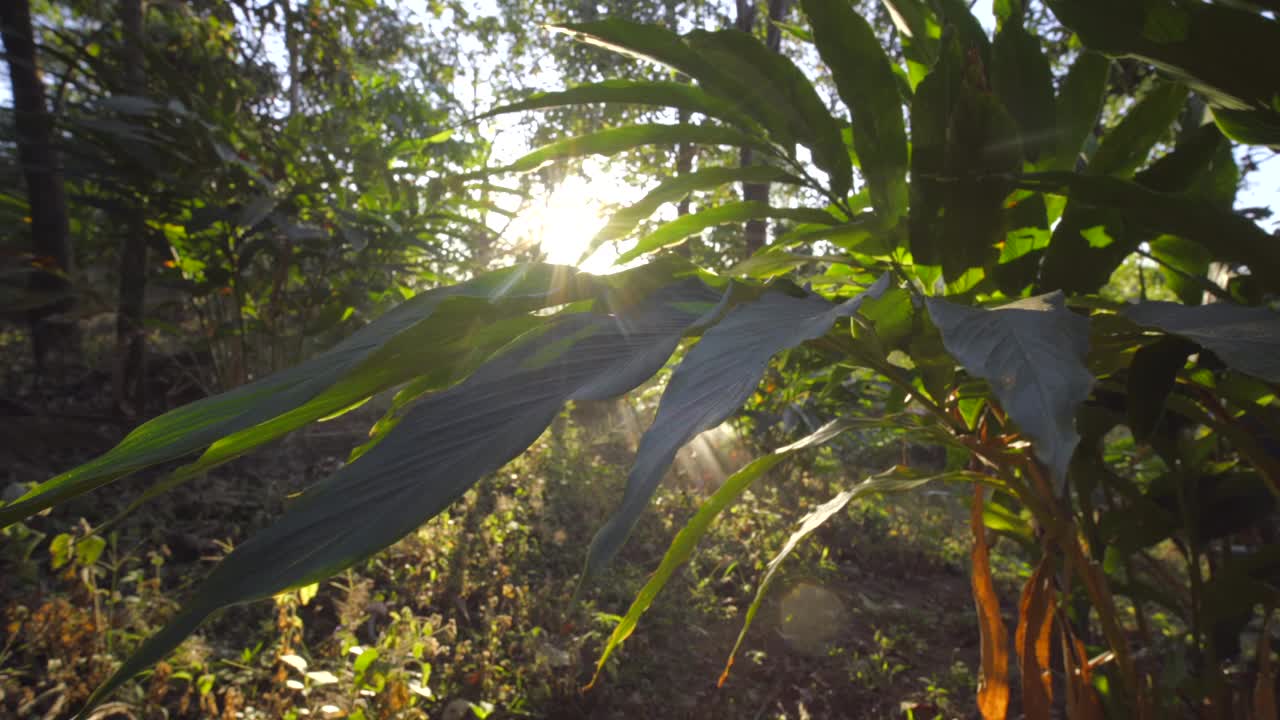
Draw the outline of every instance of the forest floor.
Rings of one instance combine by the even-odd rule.
[[[856,502],[804,542],[783,566],[722,687],[716,685],[765,567],[807,511],[878,467],[781,465],[719,519],[688,565],[678,572],[590,691],[584,692],[606,638],[679,529],[713,488],[691,485],[674,472],[612,569],[571,602],[589,539],[620,497],[632,451],[624,433],[610,432],[608,413],[584,424],[567,413],[522,458],[483,482],[454,507],[383,553],[315,587],[225,611],[204,626],[174,657],[121,690],[94,718],[594,718],[968,718],[976,715],[973,699],[979,642],[966,569],[969,544],[964,500],[946,491]],[[163,468],[124,480],[3,531],[0,549],[0,718],[66,718],[132,649],[176,610],[193,583],[236,543],[277,514],[289,496],[340,466],[350,448],[362,442],[377,411],[366,408],[312,427],[144,505],[107,531],[101,554],[90,543],[64,544],[111,519],[161,476]],[[88,459],[122,438],[129,425],[111,419],[100,376],[51,387],[9,383],[0,417],[0,483],[10,494]],[[1020,562],[996,558],[1006,616],[1014,615]]]

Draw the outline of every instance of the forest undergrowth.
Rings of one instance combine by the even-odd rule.
[[[786,564],[724,685],[716,684],[764,568],[807,510],[869,473],[902,460],[900,447],[869,447],[852,460],[828,453],[786,462],[762,480],[720,520],[592,690],[584,692],[604,642],[674,536],[714,487],[674,469],[619,562],[572,601],[591,534],[620,497],[634,448],[614,407],[567,410],[526,455],[469,491],[461,501],[386,552],[321,584],[223,612],[186,643],[176,657],[135,681],[93,718],[472,718],[495,717],[874,718],[965,718],[975,716],[972,693],[979,651],[966,567],[969,542],[963,500],[946,491],[856,502],[799,548]],[[272,447],[223,467],[100,531],[161,474],[148,473],[6,529],[0,566],[0,718],[66,718],[145,637],[172,616],[194,581],[309,483],[338,467],[379,414],[369,407],[305,429]],[[11,413],[5,423],[22,430],[0,460],[13,490],[103,450],[122,437],[88,371],[68,386],[7,384],[16,407],[38,406],[57,421],[40,424]],[[1026,566],[998,545],[997,574],[1010,618]]]

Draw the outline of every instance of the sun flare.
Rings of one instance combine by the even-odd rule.
[[[558,185],[551,193],[535,201],[521,212],[509,232],[521,243],[537,243],[550,263],[576,266],[589,272],[608,273],[618,253],[611,242],[599,248],[588,257],[583,257],[592,240],[605,224],[609,216],[600,192],[602,183],[571,175]]]

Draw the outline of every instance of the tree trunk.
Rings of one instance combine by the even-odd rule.
[[[774,22],[783,20],[789,8],[790,0],[769,0],[768,7],[769,21],[766,27],[766,47],[773,52],[780,52],[781,32]],[[761,218],[747,221],[745,228],[745,251],[747,258],[765,246],[767,235],[767,222]],[[737,0],[737,18],[735,26],[739,31],[750,33],[754,32],[755,19],[757,10],[753,0]],[[744,183],[742,197],[744,201],[769,202],[770,183]],[[740,165],[744,167],[752,165],[754,161],[752,149],[743,146],[740,150]]]
[[[119,282],[116,334],[116,356],[113,372],[113,398],[118,409],[129,415],[145,413],[146,395],[145,316],[145,299],[147,276],[147,241],[148,229],[144,210],[146,183],[142,183],[131,192],[133,206],[126,221],[126,231],[120,245]],[[143,44],[144,40],[144,8],[142,0],[121,0],[120,11],[125,49],[123,58],[126,68],[126,93],[137,96],[146,96]]]
[[[33,354],[37,373],[42,373],[51,354],[63,355],[65,359],[73,359],[79,352],[75,322],[66,316],[75,303],[69,278],[74,269],[65,191],[59,161],[53,145],[53,128],[37,63],[29,0],[2,0],[0,4],[0,26],[11,78],[19,159],[25,179],[30,209],[33,254],[40,269],[32,275],[29,288],[34,295],[52,298],[51,302],[29,312]]]

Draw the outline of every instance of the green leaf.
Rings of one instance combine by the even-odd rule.
[[[939,38],[941,34],[941,27],[935,19],[930,8],[920,0],[883,0],[898,33],[907,69],[902,75],[904,82],[903,95],[908,98],[914,93],[923,79],[934,66],[939,56]],[[901,73],[901,68],[894,65],[895,74]]]
[[[51,568],[55,570],[59,569],[69,563],[73,557],[74,543],[73,537],[67,533],[60,533],[54,537],[50,544]]]
[[[709,125],[681,124],[635,124],[616,128],[611,128],[554,142],[527,154],[508,165],[474,172],[458,176],[464,180],[500,173],[525,172],[555,161],[591,155],[611,156],[620,152],[650,145],[702,144],[709,145],[747,146],[775,155],[773,146],[757,137],[732,128]]]
[[[77,563],[83,566],[90,566],[97,562],[105,548],[107,543],[106,539],[98,535],[91,535],[82,539],[75,543],[75,552]]]
[[[1018,17],[1016,22],[1011,20],[1004,22],[993,43],[991,76],[992,88],[1008,110],[1018,126],[1026,159],[1034,163],[1044,154],[1051,153],[1057,145],[1054,88],[1052,71],[1037,37],[1027,32]]]
[[[760,121],[773,132],[785,128],[785,134],[779,137],[793,138],[811,150],[814,164],[828,174],[832,192],[841,199],[849,193],[852,183],[852,166],[842,138],[840,122],[829,113],[826,106],[804,73],[785,55],[771,51],[752,35],[734,30],[724,30],[715,32],[695,31],[687,35],[687,41],[703,56],[716,63],[719,68],[746,82],[742,83],[738,91],[748,107],[771,108],[782,116],[784,126],[780,128],[763,116]]]
[[[913,97],[910,111],[911,139],[911,211],[909,217],[909,240],[912,257],[916,264],[941,266],[942,248],[940,215],[946,199],[943,179],[946,172],[951,113],[955,100],[961,92],[961,50],[950,33],[946,38],[937,64],[919,84]]]
[[[716,87],[723,77],[723,72],[708,62],[686,44],[681,36],[661,26],[612,18],[600,21],[547,26],[552,31],[570,35],[577,41],[603,48],[621,54],[666,66],[691,77],[708,86],[710,91],[716,92],[725,88]]]
[[[838,318],[852,316],[866,298],[879,296],[889,288],[890,276],[886,273],[869,290],[838,306],[812,294],[795,297],[771,290],[752,303],[738,306],[716,325],[707,330],[676,368],[661,399],[655,419],[641,441],[621,505],[592,540],[584,574],[589,577],[609,563],[626,540],[679,449],[698,434],[724,422],[751,396],[775,354],[824,335]]]
[[[729,101],[712,95],[700,88],[683,82],[611,79],[595,83],[582,85],[561,91],[536,93],[523,100],[493,109],[475,118],[479,120],[506,113],[594,103],[655,105],[670,107],[722,120],[753,134],[759,134],[761,127]]]
[[[793,184],[803,184],[800,179],[775,167],[764,165],[754,165],[745,167],[711,167],[667,179],[637,202],[615,213],[589,244],[582,257],[587,258],[604,243],[625,237],[642,221],[650,216],[665,204],[678,202],[694,191],[710,189],[734,182],[752,183],[781,182]]]
[[[811,223],[837,224],[838,220],[824,211],[804,208],[776,208],[758,201],[738,201],[708,208],[678,218],[660,226],[652,233],[639,240],[635,246],[619,256],[617,264],[627,263],[645,254],[677,244],[690,236],[716,225],[738,222],[760,218],[782,218]]]
[[[1076,32],[1087,47],[1115,56],[1133,56],[1150,63],[1181,80],[1209,99],[1225,134],[1241,141],[1274,144],[1280,140],[1280,106],[1280,77],[1273,71],[1275,48],[1280,46],[1280,21],[1221,3],[1196,2],[1180,3],[1124,3],[1122,7],[1104,0],[1048,0],[1047,4],[1062,23]]]
[[[1237,142],[1256,145],[1267,145],[1275,149],[1280,146],[1280,112],[1232,110],[1215,106],[1212,110],[1214,120],[1224,134]]]
[[[365,648],[357,657],[353,664],[353,669],[356,675],[359,679],[379,657],[379,651],[375,648]]]
[[[888,227],[906,213],[908,154],[898,81],[874,31],[862,16],[853,11],[846,0],[803,0],[802,5],[810,20],[819,54],[830,69],[840,95],[852,116],[854,146],[869,187],[874,207]]]
[[[734,72],[743,60],[735,56],[724,57],[725,53],[705,51],[693,48],[686,39],[662,27],[615,19],[601,21],[553,26],[551,30],[572,34],[576,40],[661,64],[691,77],[709,93],[732,103],[769,130],[771,137],[790,154],[796,141],[787,115],[794,116],[796,110],[777,105],[777,92],[763,92],[761,80],[753,73]]]
[[[1200,305],[1207,288],[1211,284],[1208,274],[1213,258],[1212,254],[1201,245],[1173,235],[1161,235],[1150,242],[1150,253],[1164,268],[1165,283],[1185,305]]]
[[[1045,192],[1069,195],[1072,203],[1113,211],[1125,224],[1153,234],[1164,233],[1178,235],[1201,244],[1217,258],[1248,265],[1260,284],[1272,289],[1280,289],[1280,248],[1273,237],[1246,218],[1224,209],[1218,204],[1185,194],[1159,192],[1145,188],[1136,183],[1109,177],[1101,177],[1064,173],[1041,173],[1025,176],[1018,181],[1021,186]],[[1042,272],[1041,287],[1052,287]],[[1067,262],[1072,254],[1063,252],[1063,261]],[[1071,278],[1070,274],[1059,274],[1060,278]],[[1059,226],[1061,232],[1066,222],[1065,218]]]
[[[14,503],[0,507],[0,527],[8,525],[55,504],[152,465],[177,459],[224,440],[225,444],[200,464],[203,470],[263,444],[305,424],[341,410],[362,399],[422,373],[428,362],[443,376],[470,353],[470,339],[487,323],[508,315],[590,296],[594,280],[568,267],[538,264],[513,267],[490,273],[468,283],[423,293],[395,308],[328,351],[297,366],[227,392],[178,408],[137,428],[110,452],[41,484]]]
[[[1120,312],[1124,317],[1143,327],[1155,328],[1191,341],[1214,353],[1230,368],[1273,383],[1280,382],[1280,314],[1264,307],[1247,307],[1223,303],[1212,303],[1200,306],[1188,306],[1175,303],[1151,301],[1127,306]]]
[[[1040,269],[1041,252],[1050,242],[1051,234],[1047,207],[1044,196],[1038,192],[1028,195],[1006,210],[1005,219],[1006,233],[998,264],[989,273],[1003,293],[1012,297],[1020,296],[1028,285],[1034,282]]]
[[[902,38],[905,54],[909,62],[920,66],[925,73],[933,66],[939,56],[939,40],[941,28],[928,5],[922,0],[884,0],[884,4]]]
[[[785,274],[796,268],[809,264],[834,261],[830,257],[792,253],[777,250],[770,246],[728,269],[724,274],[733,277],[748,277],[758,279],[765,279]]]
[[[1110,60],[1100,53],[1084,50],[1078,56],[1063,79],[1056,101],[1057,151],[1055,159],[1048,169],[1074,171],[1082,155],[1081,150],[1085,140],[1091,136],[1096,126],[1105,98],[1110,65]]]
[[[1195,351],[1195,344],[1177,338],[1165,338],[1157,342],[1141,347],[1135,353],[1128,372],[1126,400],[1128,423],[1136,441],[1145,442],[1153,434],[1164,411],[1165,400],[1174,387],[1178,372],[1183,368],[1189,355]]]
[[[912,153],[912,210],[910,218],[910,239],[912,256],[916,263],[942,266],[944,279],[949,283],[968,277],[971,270],[992,265],[998,256],[994,247],[1004,240],[1003,216],[1004,202],[1010,188],[1006,175],[1021,170],[1022,162],[1016,127],[999,100],[983,89],[974,75],[979,68],[963,55],[960,42],[952,35],[943,38],[943,55],[934,70],[919,86],[912,103],[913,148]]]
[[[276,593],[322,580],[388,546],[446,508],[481,477],[502,467],[537,439],[568,400],[601,400],[630,391],[662,367],[682,336],[700,321],[717,313],[719,295],[692,278],[659,291],[618,314],[582,313],[564,316],[545,329],[532,332],[456,386],[424,399],[380,442],[357,460],[312,487],[289,506],[281,518],[234,549],[198,587],[179,615],[131,656],[109,681],[95,691],[80,717],[126,680],[167,655],[213,611],[234,604],[270,597]]]
[[[1167,136],[1170,127],[1182,111],[1188,96],[1188,88],[1179,84],[1161,81],[1156,83],[1136,104],[1125,112],[1120,123],[1105,135],[1090,162],[1087,170],[1090,174],[1128,176],[1145,162],[1155,144]]]
[[[907,468],[896,466],[886,471],[870,477],[853,487],[838,494],[806,515],[779,552],[769,563],[745,616],[742,627],[719,681],[720,686],[726,681],[737,653],[762,603],[768,588],[780,566],[799,544],[854,499],[876,494],[908,492],[931,482],[947,479],[977,479],[976,474],[958,473],[922,477]]]
[[[727,478],[717,491],[700,506],[697,512],[677,534],[671,543],[660,564],[634,599],[626,614],[614,629],[601,653],[589,688],[596,683],[609,657],[633,632],[641,618],[678,568],[685,564],[692,555],[698,543],[721,512],[738,499],[754,481],[795,452],[823,444],[849,429],[879,423],[879,419],[843,419],[831,422],[804,438],[753,461]]]
[[[1006,413],[1032,441],[1037,455],[1051,470],[1060,487],[1065,483],[1067,467],[1079,437],[1074,426],[1075,411],[1089,395],[1094,380],[1085,364],[1089,341],[1089,322],[1066,308],[1061,291],[1028,298],[988,310],[958,305],[936,298],[927,298],[928,311],[941,332],[946,348],[970,374],[987,380]]]
[[[1091,292],[1105,285],[1116,268],[1143,243],[1152,240],[1155,234],[1150,228],[1127,222],[1125,207],[1098,208],[1079,198],[1069,202],[1061,222],[1055,230],[1041,270],[1040,286],[1045,289],[1062,289],[1066,291]],[[1214,125],[1204,125],[1187,133],[1173,151],[1164,155],[1135,177],[1137,185],[1163,193],[1181,193],[1190,190],[1220,159],[1223,152],[1230,156],[1229,144]],[[1219,212],[1230,211],[1229,205],[1217,208]]]

